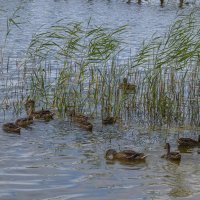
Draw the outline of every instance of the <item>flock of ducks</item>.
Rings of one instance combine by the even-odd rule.
[[[34,119],[41,119],[47,121],[52,120],[55,113],[49,110],[41,110],[35,111],[35,101],[31,99],[30,99],[26,101],[25,105],[26,111],[28,115],[27,117],[18,119],[13,123],[11,122],[3,124],[2,129],[7,132],[13,133],[20,134],[21,127],[22,128],[24,128],[32,124]],[[140,153],[132,150],[125,150],[117,152],[115,149],[108,149],[106,152],[105,157],[107,160],[132,161],[145,161],[146,156],[147,157],[144,153]],[[91,131],[92,131],[93,127],[87,116],[80,114],[75,113],[75,111],[71,111],[69,114],[73,122],[74,122],[80,127],[86,130]],[[190,138],[179,138],[177,141],[179,145],[179,147],[190,148],[196,147],[200,147],[200,134],[197,141]],[[177,152],[171,152],[170,149],[170,144],[168,143],[167,142],[165,147],[167,150],[166,154],[162,155],[161,158],[164,158],[171,161],[178,161],[178,163],[181,159],[181,154]],[[101,121],[104,124],[112,124],[116,122],[115,118],[109,116]],[[125,87],[126,83],[128,85],[127,80],[124,79],[123,85],[120,87]]]
[[[48,121],[52,119],[55,114],[55,113],[49,110],[41,110],[35,111],[35,101],[31,99],[30,99],[26,101],[25,106],[26,111],[28,115],[27,117],[17,119],[14,123],[12,122],[7,123],[3,124],[2,129],[7,132],[10,133],[15,133],[20,134],[21,128],[24,128],[32,124],[34,119],[38,119]],[[74,122],[80,127],[88,131],[92,131],[93,127],[93,125],[88,121],[88,117],[84,115],[76,113],[74,112],[76,111],[71,111],[70,114],[69,114],[73,122]]]
[[[47,121],[52,120],[55,113],[49,110],[43,110],[35,111],[35,101],[31,99],[27,99],[26,103],[25,104],[25,108],[28,116],[24,118],[17,119],[13,124],[13,122],[7,123],[2,125],[3,130],[7,132],[16,133],[20,134],[21,128],[24,128],[32,124],[34,119],[41,119]],[[75,122],[79,127],[80,127],[88,131],[92,131],[93,127],[92,123],[87,120],[89,120],[87,116],[77,113],[74,110],[69,113],[69,115],[74,123]],[[126,93],[129,92],[135,92],[136,88],[135,84],[128,83],[128,79],[124,78],[122,83],[119,84],[119,89]],[[106,125],[109,124],[113,124],[116,122],[116,118],[108,115],[106,118],[102,119],[102,124]]]
[[[114,149],[109,149],[108,151],[107,149],[105,156],[107,160],[112,160],[112,161],[116,160],[121,161],[145,161],[145,158],[148,156],[143,153],[136,152],[132,150],[125,150],[118,152]],[[179,145],[179,147],[187,148],[200,147],[200,134],[197,141],[190,138],[179,138],[177,141]],[[165,147],[167,150],[166,154],[162,155],[161,158],[165,158],[167,160],[177,162],[179,163],[181,160],[181,154],[178,152],[171,152],[170,149],[170,144],[168,143],[166,143]]]
[[[20,134],[21,128],[25,128],[31,124],[32,124],[34,119],[39,119],[48,120],[53,119],[54,113],[48,110],[43,110],[35,111],[35,101],[31,99],[30,99],[26,101],[25,106],[28,116],[26,117],[17,119],[14,123],[12,122],[7,123],[3,124],[2,129],[7,132],[11,133],[15,133]]]

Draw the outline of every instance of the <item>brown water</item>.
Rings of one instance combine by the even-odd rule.
[[[165,131],[167,130],[148,131],[136,125],[128,130],[117,126],[102,126],[99,122],[95,122],[93,133],[82,130],[65,119],[57,119],[47,122],[36,121],[29,129],[23,129],[21,135],[7,134],[0,129],[0,200],[66,200],[71,199],[90,200],[130,200],[134,199],[141,200],[154,200],[183,199],[200,200],[200,148],[194,148],[182,153],[182,159],[180,165],[159,158],[165,151],[163,147],[166,141],[170,142],[173,150],[177,150],[177,142],[178,134],[196,139],[200,131],[175,130]],[[88,22],[88,18],[92,17],[92,23],[113,28],[121,25],[128,24],[127,31],[124,35],[124,39],[128,43],[127,48],[133,53],[139,48],[142,41],[150,38],[152,34],[156,32],[162,34],[174,19],[179,8],[177,3],[171,1],[161,9],[158,1],[144,1],[140,6],[135,2],[128,4],[122,0],[53,0],[28,0],[20,12],[22,23],[22,31],[14,27],[9,38],[6,52],[15,58],[23,55],[33,34],[43,25],[47,27],[63,17],[67,22],[74,21]],[[145,163],[133,163],[107,162],[104,157],[105,152],[108,148],[125,149],[132,149],[143,152],[148,155]],[[0,6],[11,14],[20,1],[6,1],[0,0]],[[7,82],[12,91],[15,83],[2,80],[6,77],[0,75],[1,80],[0,95],[1,100],[6,96],[5,85]],[[11,109],[6,112],[5,119],[2,111],[0,117],[0,126],[6,121],[15,120]],[[5,21],[6,15],[0,18],[0,38],[3,38],[6,25]],[[17,81],[18,76],[15,69],[10,68],[12,81]],[[190,6],[185,6],[185,10],[190,9]]]

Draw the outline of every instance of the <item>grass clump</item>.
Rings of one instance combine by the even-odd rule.
[[[158,126],[199,126],[200,116],[199,112],[200,106],[199,58],[200,52],[200,30],[195,16],[196,12],[193,12],[188,15],[180,14],[164,36],[157,36],[153,35],[149,41],[145,42],[136,55],[122,61],[119,58],[121,52],[124,44],[121,35],[125,30],[125,26],[110,30],[100,26],[91,26],[90,22],[85,25],[82,23],[74,23],[64,24],[62,20],[50,27],[46,31],[34,35],[27,52],[27,59],[24,63],[23,74],[24,88],[22,92],[24,96],[28,95],[41,103],[42,107],[55,107],[60,115],[64,116],[72,110],[104,119],[110,116],[123,121],[139,122],[144,126],[149,126],[153,127]],[[133,91],[125,89],[128,85],[132,86]],[[122,85],[124,80],[127,80],[127,86]]]

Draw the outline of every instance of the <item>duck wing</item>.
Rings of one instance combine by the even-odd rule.
[[[198,145],[199,143],[199,142],[194,140],[190,138],[179,138],[178,141],[179,145],[186,145],[184,146],[191,145]]]
[[[118,152],[115,156],[116,159],[123,160],[127,160],[132,159],[135,154],[135,152],[130,150],[126,150]]]
[[[125,158],[123,159],[133,160],[137,159],[142,156],[143,156],[145,155],[132,150],[124,150],[120,152],[117,154],[117,157],[120,157],[121,159]]]

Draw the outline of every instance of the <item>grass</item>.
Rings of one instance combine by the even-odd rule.
[[[124,45],[121,33],[125,31],[126,26],[120,27],[112,30],[99,26],[92,27],[89,21],[86,25],[77,22],[66,24],[61,20],[50,27],[46,32],[42,32],[34,35],[27,51],[27,57],[19,69],[15,86],[7,78],[3,87],[10,95],[15,89],[15,95],[11,96],[7,95],[2,102],[8,104],[13,100],[15,109],[19,114],[22,110],[20,106],[27,96],[35,99],[40,107],[52,107],[56,109],[59,116],[65,117],[73,108],[77,111],[100,119],[111,115],[120,121],[140,122],[142,126],[154,127],[178,127],[187,126],[198,127],[200,120],[200,84],[199,77],[200,73],[199,68],[200,46],[200,30],[195,16],[196,12],[192,12],[188,15],[179,15],[174,23],[169,29],[164,36],[153,36],[148,42],[144,42],[137,54],[122,62],[118,60]],[[125,77],[129,83],[134,84],[136,88],[135,92],[126,91],[118,87]]]

